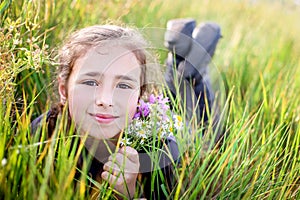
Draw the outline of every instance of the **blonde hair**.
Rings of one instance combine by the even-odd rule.
[[[75,63],[77,59],[85,55],[86,52],[93,47],[110,44],[118,45],[123,47],[133,52],[142,68],[142,71],[140,79],[141,83],[141,90],[140,95],[143,95],[146,89],[146,49],[148,45],[146,41],[138,31],[134,29],[120,26],[112,25],[95,25],[93,26],[87,27],[79,30],[75,32],[70,36],[62,47],[59,52],[58,59],[59,63],[58,68],[58,74],[62,82],[66,85]]]

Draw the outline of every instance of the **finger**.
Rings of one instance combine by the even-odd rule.
[[[123,171],[125,172],[123,173],[137,173],[139,172],[139,168],[140,166],[138,154],[136,150],[130,147],[125,147],[123,148],[122,148],[116,153],[110,156],[108,160],[110,161],[108,162],[118,165],[119,169]]]
[[[118,186],[122,185],[123,181],[122,182],[122,178],[120,178],[106,171],[104,171],[103,173],[102,171],[101,178],[106,181],[112,186]]]
[[[126,161],[126,159],[123,154],[119,153],[116,153],[114,154],[110,156],[109,155],[108,161],[110,161],[119,165],[124,165],[124,161]]]
[[[134,148],[127,146],[125,146],[119,149],[119,153],[120,153],[126,156],[126,158],[127,158],[134,163],[139,163],[139,158],[138,153]]]
[[[106,170],[102,173],[106,172],[104,175],[106,175],[107,172],[108,173],[107,175],[109,176],[109,175],[114,176],[118,178],[121,177],[126,180],[130,180],[134,178],[136,178],[136,174],[135,176],[134,173],[128,173],[128,174],[126,173],[121,176],[120,171],[118,170],[106,171]]]
[[[134,163],[127,158],[126,159],[125,155],[118,153],[119,154],[117,159],[111,159],[104,165],[104,169],[109,172],[110,168],[114,170],[115,173],[121,173],[118,171],[121,171],[125,173],[138,173],[139,171],[139,161],[138,163]]]
[[[117,164],[110,161],[108,161],[108,162],[104,164],[103,169],[104,170],[116,176],[120,176],[119,175],[121,171],[118,165]]]
[[[125,150],[123,149],[116,153],[112,155],[108,158],[108,160],[113,162],[121,166],[125,165],[130,164],[131,161],[134,164],[138,162],[138,156],[137,152],[132,147],[130,150],[127,146]],[[128,152],[126,149],[128,148]]]

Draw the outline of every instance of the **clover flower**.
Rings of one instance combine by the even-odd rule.
[[[172,113],[168,104],[170,99],[164,97],[162,94],[157,96],[151,94],[146,102],[142,100],[140,100],[135,114],[132,121],[129,125],[124,131],[123,137],[121,140],[122,145],[126,145],[130,146],[134,148],[138,151],[142,149],[152,145],[155,140],[160,140],[168,137],[174,135],[175,131],[181,130],[183,125],[181,117]]]

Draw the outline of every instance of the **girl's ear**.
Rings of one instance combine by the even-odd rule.
[[[64,81],[63,82],[60,76],[58,79],[58,84],[59,82],[58,87],[60,98],[60,102],[64,105],[66,103],[67,97],[67,88]]]

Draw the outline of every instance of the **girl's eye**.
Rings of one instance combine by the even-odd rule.
[[[81,83],[89,86],[98,86],[98,83],[97,82],[92,80],[87,80],[89,81],[85,81]]]
[[[132,89],[132,87],[128,84],[121,83],[117,85],[117,88],[126,89]]]

